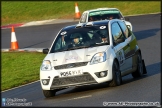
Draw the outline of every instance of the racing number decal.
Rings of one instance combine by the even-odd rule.
[[[122,50],[120,50],[118,54],[118,59],[120,64],[123,64],[124,58],[125,60],[124,51]]]

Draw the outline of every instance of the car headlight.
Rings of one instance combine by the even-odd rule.
[[[48,60],[44,60],[46,61],[43,61],[41,68],[42,71],[48,71],[52,70],[51,62]]]
[[[94,64],[100,63],[106,61],[106,52],[99,52],[101,53],[97,53],[95,54],[90,62],[91,65]]]

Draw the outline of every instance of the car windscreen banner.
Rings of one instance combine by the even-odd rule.
[[[89,16],[101,15],[108,14],[113,14],[111,13],[116,14],[114,13],[118,14],[120,12],[117,10],[101,10],[99,11],[94,11],[89,13]]]

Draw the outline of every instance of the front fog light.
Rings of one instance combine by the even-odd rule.
[[[106,73],[105,72],[101,72],[99,73],[101,77],[104,77]]]
[[[48,85],[49,83],[49,79],[42,79],[43,86],[44,85]]]
[[[99,78],[106,77],[108,73],[108,71],[103,71],[101,72],[96,72],[95,75]]]

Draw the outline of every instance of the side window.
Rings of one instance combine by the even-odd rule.
[[[55,46],[54,49],[55,50],[59,50],[61,47],[61,38],[58,38],[56,41],[55,45],[53,46]]]
[[[124,42],[125,38],[125,37],[122,32],[117,22],[116,22],[112,24],[111,27],[112,33],[113,41],[115,45],[119,43]]]
[[[132,34],[130,33],[129,32],[129,31],[127,27],[124,22],[119,22],[119,24],[122,29],[122,30],[126,37],[127,38]]]
[[[89,31],[88,33],[87,31],[87,35],[88,35],[91,40],[94,34],[93,31]]]
[[[87,14],[88,13],[83,13],[83,14],[80,20],[80,23],[85,23],[86,22]]]

